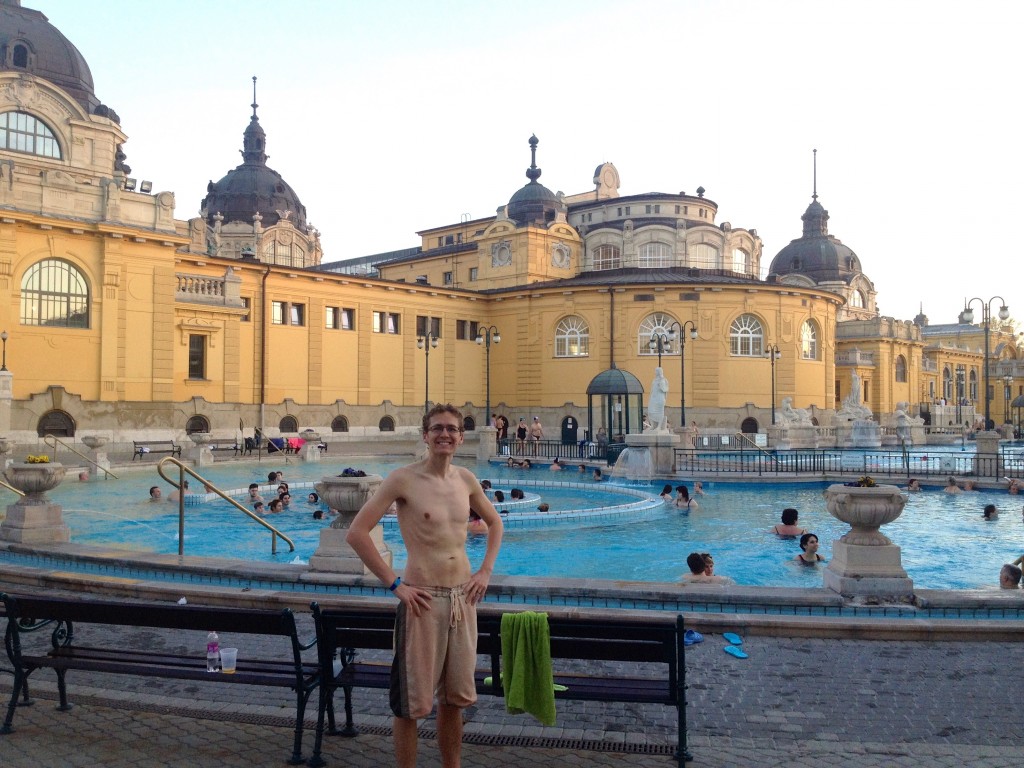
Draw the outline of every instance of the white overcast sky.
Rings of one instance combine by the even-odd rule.
[[[23,5],[42,11],[78,48],[90,64],[98,98],[120,113],[132,175],[176,193],[178,218],[196,216],[207,185],[237,165],[256,74],[260,121],[267,134],[268,163],[293,186],[322,235],[326,262],[418,245],[417,230],[493,214],[524,182],[529,159],[528,137],[536,132],[543,185],[572,194],[590,189],[595,166],[611,160],[621,174],[621,194],[705,190],[719,206],[719,221],[758,231],[764,242],[763,274],[777,251],[802,233],[800,217],[812,198],[812,149],[818,148],[818,197],[830,214],[829,232],[854,249],[878,291],[882,314],[912,320],[921,302],[932,323],[954,322],[965,298],[1003,296],[1015,317],[1023,317],[1017,225],[1024,210],[1021,99],[1023,3],[1008,2],[737,1],[522,0],[512,3],[459,0],[287,0],[23,0]]]

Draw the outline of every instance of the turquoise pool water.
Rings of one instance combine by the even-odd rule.
[[[787,505],[800,509],[800,525],[820,535],[823,556],[831,557],[831,543],[848,529],[826,512],[822,491],[827,485],[707,483],[698,509],[686,515],[653,500],[664,483],[624,487],[625,497],[614,493],[614,484],[593,482],[576,472],[516,471],[482,465],[473,469],[505,491],[518,485],[551,505],[552,514],[541,518],[530,509],[510,508],[498,572],[509,575],[673,582],[686,570],[685,557],[691,551],[713,552],[717,571],[745,585],[812,587],[821,586],[821,567],[804,567],[791,560],[800,551],[796,541],[781,539],[769,532]],[[882,530],[902,548],[904,566],[918,588],[957,589],[993,586],[1000,566],[1024,552],[1023,498],[995,492],[966,493],[952,496],[934,490],[911,495],[902,517]],[[67,481],[49,495],[64,508],[74,543],[112,545],[135,551],[177,553],[177,505],[147,501],[149,485],[166,486],[153,470],[124,473],[121,479],[81,484]],[[337,474],[346,464],[299,464],[282,466],[293,493],[292,511],[268,519],[296,542],[296,553],[279,544],[278,555],[270,554],[270,538],[265,530],[219,501],[190,506],[186,510],[186,554],[242,558],[267,562],[307,561],[318,546],[319,532],[329,521],[315,521],[305,498],[310,484],[325,474]],[[266,473],[278,465],[227,463],[204,472],[209,479],[224,489],[243,489],[251,482],[266,482]],[[394,524],[385,524],[385,537],[399,567],[406,557]],[[349,461],[355,467],[383,473],[404,462]],[[980,513],[986,503],[995,503],[1002,513],[998,521],[983,521]],[[469,547],[472,560],[482,558],[484,538],[471,536]]]

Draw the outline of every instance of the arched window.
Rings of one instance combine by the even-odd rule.
[[[209,420],[204,415],[194,415],[187,420],[185,428],[186,434],[201,433],[207,433],[211,432]]]
[[[733,249],[733,260],[732,271],[744,274],[750,274],[752,270],[751,255],[745,249],[739,248]]]
[[[615,269],[621,267],[621,255],[618,247],[610,245],[601,245],[594,250],[593,255],[593,270],[600,270]]]
[[[378,428],[380,432],[395,432],[395,422],[392,416],[384,416],[379,421]]]
[[[26,271],[21,284],[21,323],[27,325],[40,325],[56,327],[89,328],[89,293],[86,279],[71,263],[57,259],[45,259],[33,265]]]
[[[279,425],[279,431],[282,433],[298,433],[297,421],[294,416],[289,415],[281,418]]]
[[[907,363],[906,358],[902,355],[897,355],[895,362],[895,381],[901,383],[907,383]]]
[[[818,360],[818,335],[817,324],[812,320],[807,320],[802,324],[801,331],[801,358],[808,360]]]
[[[944,367],[943,372],[943,377],[942,388],[943,396],[947,402],[952,402],[953,396],[953,378],[952,373],[948,367]]]
[[[59,410],[52,410],[45,413],[41,416],[37,425],[37,433],[39,437],[44,437],[47,435],[52,435],[56,437],[74,437],[76,428],[73,418],[66,412]]]
[[[349,423],[346,416],[340,415],[332,420],[331,428],[332,432],[349,432]]]
[[[555,331],[555,357],[583,357],[589,355],[589,327],[585,320],[578,316],[573,315],[563,318],[557,325]]]
[[[13,66],[22,69],[28,68],[28,48],[22,44],[18,44],[14,46],[12,60]]]
[[[764,336],[763,327],[760,321],[752,315],[744,314],[735,319],[730,328],[730,338],[731,354],[735,356],[742,356],[761,357],[764,353]]]
[[[705,243],[694,244],[691,249],[692,259],[692,266],[703,269],[722,269],[720,251],[712,245]]]
[[[979,389],[978,374],[977,370],[972,368],[969,374],[969,398],[973,401],[977,402],[979,399]]]
[[[746,417],[741,424],[741,432],[744,434],[757,434],[759,427],[758,421],[752,417]]]
[[[638,266],[642,268],[660,268],[669,267],[673,265],[672,250],[666,243],[658,242],[654,242],[641,245],[638,252]]]
[[[22,152],[39,156],[58,159],[62,158],[61,149],[54,133],[44,122],[29,114],[15,111],[0,113],[0,149]]]
[[[465,416],[463,420],[463,427],[465,432],[474,431],[475,429],[475,419],[471,416]]]
[[[865,308],[865,298],[863,293],[859,289],[855,289],[852,294],[850,300],[851,306],[857,308]]]
[[[675,321],[671,316],[660,312],[649,315],[641,322],[638,332],[638,354],[642,356],[647,355],[657,355],[657,336],[663,336],[662,345],[662,355],[678,354],[678,337],[669,341],[670,329]],[[655,345],[653,351],[651,347],[651,339],[655,338]]]

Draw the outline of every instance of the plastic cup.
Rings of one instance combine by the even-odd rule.
[[[223,674],[234,674],[236,670],[237,654],[238,648],[220,648],[220,660]]]

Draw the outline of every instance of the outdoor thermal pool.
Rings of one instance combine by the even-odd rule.
[[[828,515],[821,492],[828,484],[703,483],[708,494],[698,499],[700,507],[687,515],[655,499],[665,482],[642,485],[595,481],[574,472],[553,473],[540,468],[527,472],[486,465],[471,465],[481,478],[491,479],[496,489],[521,487],[552,507],[548,515],[514,506],[506,519],[506,535],[495,572],[512,576],[579,578],[674,582],[686,571],[685,558],[691,550],[714,554],[717,573],[734,578],[740,586],[821,587],[821,566],[806,567],[792,561],[799,550],[797,542],[769,533],[785,506],[800,510],[799,524],[820,537],[824,557],[831,557],[831,542],[847,531],[846,525]],[[902,517],[882,530],[902,548],[903,564],[918,589],[962,589],[995,586],[1000,566],[1024,553],[1023,499],[995,491],[948,495],[934,489],[911,495]],[[268,470],[282,468],[293,494],[291,510],[267,519],[297,543],[293,554],[280,541],[277,555],[271,555],[270,533],[219,499],[187,506],[185,554],[282,563],[307,561],[319,544],[319,530],[331,520],[315,521],[306,498],[312,483],[349,465],[380,474],[402,464],[349,458],[343,463],[276,465],[232,462],[204,470],[204,476],[222,488],[243,491],[251,481],[265,484]],[[152,469],[123,473],[120,479],[81,484],[69,479],[49,495],[63,506],[73,543],[169,554],[177,553],[177,504],[148,502],[148,488],[153,484],[171,490]],[[406,557],[395,524],[385,520],[385,538],[400,569]],[[470,557],[477,563],[484,552],[484,537],[470,537]],[[995,503],[1002,513],[997,521],[983,521],[981,511],[986,503]]]

